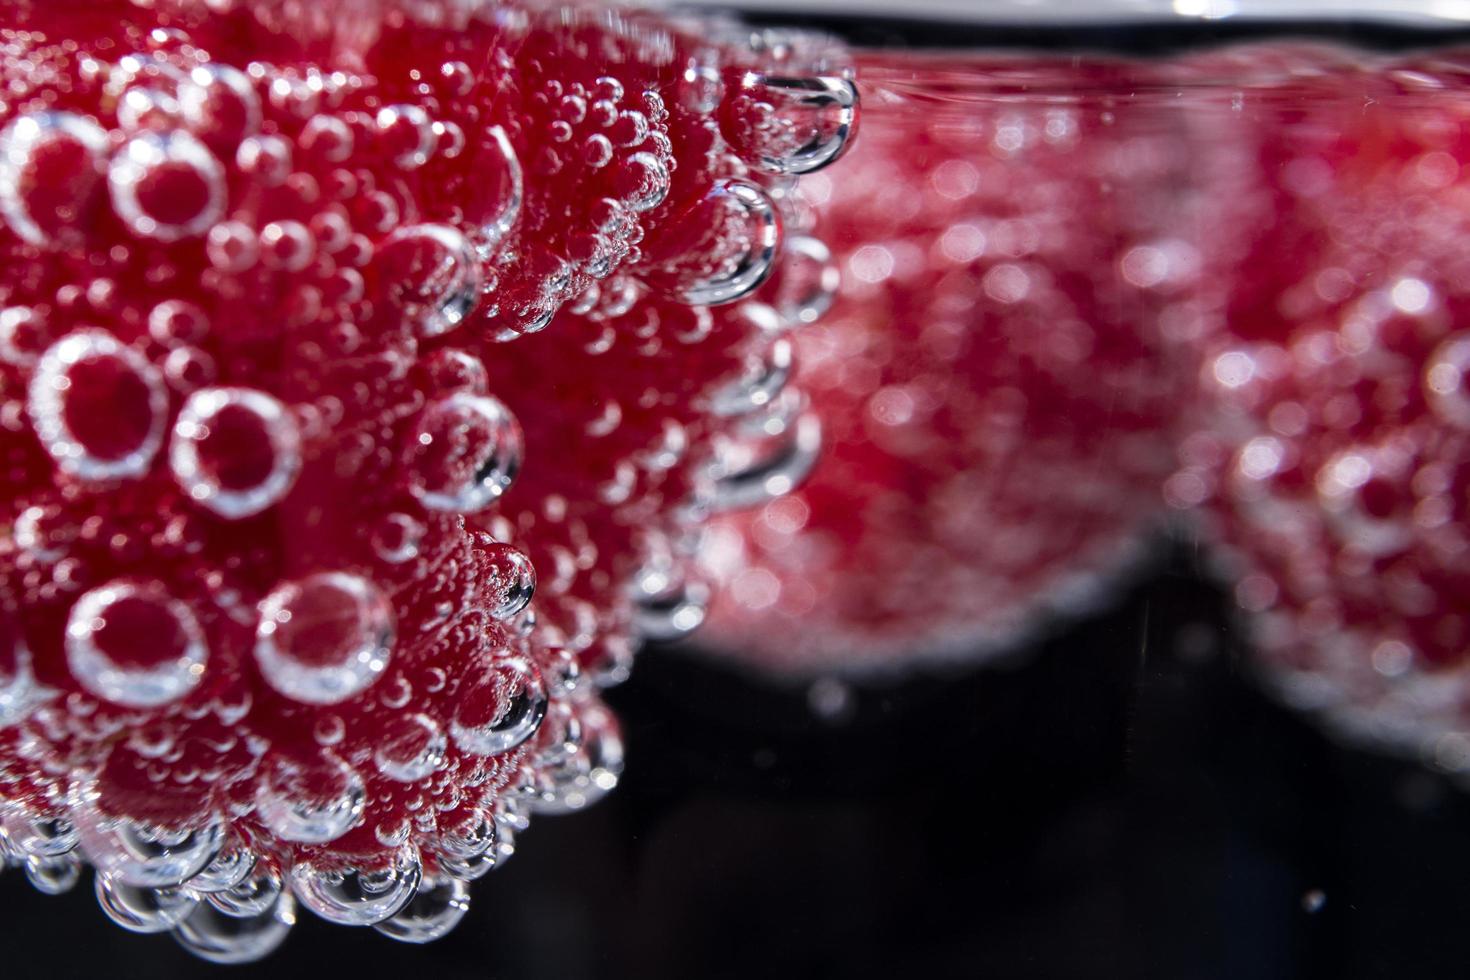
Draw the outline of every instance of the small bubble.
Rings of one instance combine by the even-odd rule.
[[[402,228],[390,235],[377,249],[376,260],[389,301],[426,336],[439,336],[457,327],[475,307],[481,295],[478,266],[469,243],[461,233],[445,225],[427,224]]]
[[[296,898],[306,907],[325,920],[341,925],[364,926],[379,923],[395,915],[412,899],[420,884],[422,869],[418,859],[410,848],[394,855],[393,863],[385,868],[369,870],[319,868],[309,864],[298,864],[291,870],[291,885]]]
[[[498,499],[512,483],[521,463],[523,439],[519,425],[504,405],[492,397],[459,392],[432,404],[424,411],[410,448],[410,489],[428,508],[448,512],[475,512],[483,509]]]
[[[275,690],[292,699],[313,704],[334,704],[353,697],[373,683],[386,669],[394,638],[394,616],[392,606],[377,587],[362,577],[341,572],[319,573],[278,586],[261,604],[254,656],[266,680]]]
[[[421,107],[409,104],[399,104],[384,107],[378,111],[375,121],[385,148],[397,166],[406,170],[416,169],[426,163],[434,151],[435,137],[431,119]]]
[[[446,764],[448,744],[447,740],[437,723],[425,713],[394,717],[386,722],[376,736],[377,747],[374,752],[374,762],[378,770],[387,778],[406,783],[422,780]]]
[[[398,564],[417,557],[426,529],[422,524],[406,514],[396,513],[385,516],[372,534],[373,549],[381,559],[392,564]]]
[[[260,101],[248,77],[236,68],[221,64],[209,63],[196,66],[179,86],[178,99],[184,120],[191,131],[217,150],[232,148],[259,130],[262,115]]]
[[[195,502],[232,521],[258,513],[281,501],[293,484],[302,464],[299,428],[288,410],[274,397],[249,388],[207,388],[192,393],[178,415],[168,461],[176,482]]]
[[[201,682],[208,654],[201,628],[189,608],[156,584],[118,581],[87,592],[74,604],[67,622],[65,646],[68,666],[73,676],[90,692],[111,702],[131,707],[153,707],[179,700]]]
[[[205,233],[224,213],[226,190],[223,168],[202,142],[183,130],[160,133],[143,133],[132,138],[113,158],[108,170],[108,183],[117,214],[135,234],[167,243]]]
[[[740,88],[731,94],[721,115],[721,126],[735,151],[749,164],[769,174],[805,174],[819,170],[836,161],[845,151],[857,121],[858,91],[852,81],[834,76],[783,76],[750,72],[745,75]]]
[[[103,158],[108,146],[108,136],[93,120],[67,112],[45,112],[22,115],[0,131],[0,215],[16,234],[32,244],[48,246],[70,243],[85,225],[84,214],[102,184]]]
[[[456,744],[461,750],[475,755],[492,756],[511,751],[527,741],[540,727],[548,706],[548,697],[540,674],[528,660],[516,657],[497,661],[484,675],[462,686],[451,731]]]
[[[398,941],[416,944],[431,942],[449,934],[469,911],[469,885],[452,877],[425,880],[420,886],[414,898],[394,916],[374,926],[375,931]]]
[[[268,828],[287,841],[310,844],[328,843],[340,837],[361,821],[365,803],[365,788],[359,774],[344,762],[325,758],[309,764],[276,753],[265,760],[256,790],[257,813]]]

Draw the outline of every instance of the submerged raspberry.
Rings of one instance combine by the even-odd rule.
[[[754,290],[779,258],[780,217],[763,182],[780,160],[746,146],[747,165],[724,143],[704,72],[781,60],[756,48],[730,49],[644,14],[454,2],[96,1],[80,5],[11,4],[0,23],[0,70],[8,95],[0,123],[0,760],[0,846],[46,892],[68,888],[86,855],[106,914],[135,932],[171,931],[200,956],[227,962],[259,958],[284,939],[296,900],[323,917],[418,942],[444,934],[464,911],[465,884],[508,856],[529,812],[577,809],[607,792],[622,766],[617,723],[600,704],[599,682],[617,679],[640,626],[638,572],[680,567],[718,422],[709,404],[764,334],[759,303],[706,309]],[[690,205],[744,187],[730,222],[690,233]],[[825,122],[787,132],[794,150],[834,140]]]
[[[825,429],[828,451],[799,492],[718,524],[708,537],[703,557],[722,585],[703,644],[781,674],[892,669],[921,657],[973,655],[1007,645],[1058,611],[1071,611],[1114,582],[1159,510],[1157,487],[1172,465],[1170,430],[1187,407],[1190,356],[1179,342],[1197,329],[1213,303],[1189,217],[1196,206],[1182,140],[1184,122],[1151,66],[1108,62],[872,55],[860,64],[868,109],[859,153],[802,186],[831,255],[817,242],[791,250],[771,299],[798,322],[826,318],[795,333],[799,379]]]
[[[1470,636],[1470,542],[1465,539],[1470,482],[1463,376],[1470,297],[1462,271],[1470,228],[1470,117],[1464,55],[1455,51],[1398,63],[1329,49],[1271,48],[1239,52],[1227,66],[1242,82],[1236,103],[1202,107],[1202,138],[1230,157],[1219,176],[1218,241],[1234,244],[1237,282],[1226,328],[1213,337],[1201,380],[1220,412],[1211,428],[1184,442],[1184,468],[1169,481],[1179,506],[1207,500],[1211,527],[1229,548],[1235,595],[1254,627],[1264,667],[1293,703],[1323,711],[1341,731],[1381,746],[1436,755],[1462,737],[1465,652]],[[1195,69],[1214,74],[1223,67],[1212,58]],[[1450,768],[1463,767],[1463,756],[1450,753]]]

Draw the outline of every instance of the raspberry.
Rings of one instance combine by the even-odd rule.
[[[828,450],[801,491],[716,526],[704,556],[722,585],[705,640],[747,663],[784,673],[891,669],[923,656],[959,656],[1006,647],[1059,610],[1071,611],[1113,583],[1159,511],[1157,486],[1172,466],[1170,429],[1185,403],[1192,357],[1180,342],[1210,309],[1200,248],[1178,236],[1191,206],[1187,166],[1177,151],[1183,122],[1152,85],[1153,68],[1107,61],[872,55],[860,62],[866,107],[861,151],[833,171],[804,183],[821,237],[835,246],[830,259],[818,243],[792,250],[776,299],[812,320],[831,302],[826,319],[797,333],[798,379],[826,430]],[[1014,91],[1067,93],[1065,100],[1007,98]]]
[[[1219,188],[1219,240],[1236,243],[1237,280],[1225,328],[1212,338],[1201,381],[1220,413],[1213,426],[1183,443],[1184,468],[1169,481],[1179,506],[1207,500],[1209,524],[1227,547],[1235,597],[1249,615],[1266,672],[1293,704],[1318,710],[1342,733],[1384,747],[1441,757],[1464,725],[1462,672],[1470,624],[1463,598],[1470,587],[1470,551],[1464,533],[1470,476],[1463,377],[1467,345],[1461,325],[1469,310],[1463,245],[1470,230],[1470,186],[1462,175],[1470,150],[1463,56],[1452,54],[1396,62],[1326,49],[1264,49],[1237,52],[1231,67],[1244,83],[1237,107],[1201,118],[1212,149],[1223,142],[1234,148]]]
[[[82,5],[13,4],[0,23],[0,69],[9,95],[0,119],[0,805],[0,851],[45,891],[65,890],[90,860],[103,911],[134,932],[170,931],[196,954],[227,963],[263,957],[285,938],[297,900],[322,917],[419,943],[446,933],[464,913],[468,884],[508,855],[530,812],[578,809],[612,788],[621,766],[621,740],[598,688],[622,676],[633,642],[661,622],[648,574],[679,581],[693,532],[719,487],[707,463],[729,421],[711,406],[720,393],[741,390],[744,359],[777,341],[769,308],[745,299],[779,259],[784,176],[834,160],[853,128],[854,93],[821,43],[753,44],[723,28],[715,42],[645,14],[450,2],[100,0]],[[735,69],[745,98],[773,71],[820,92],[794,108],[760,102],[767,126],[733,148],[721,134],[722,72]],[[665,630],[698,618],[697,604],[680,601]]]

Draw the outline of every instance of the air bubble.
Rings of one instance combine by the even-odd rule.
[[[467,884],[452,877],[430,879],[421,883],[413,899],[394,916],[373,926],[375,930],[397,941],[418,944],[434,941],[449,934],[467,914],[469,907],[469,888]]]
[[[634,625],[640,638],[656,641],[672,641],[689,635],[702,624],[707,614],[711,591],[706,583],[690,580],[667,559],[648,563],[634,578],[632,593],[635,605]]]
[[[848,146],[857,121],[858,90],[848,79],[826,76],[784,76],[750,72],[742,80],[741,88],[727,101],[721,125],[734,150],[748,163],[766,173],[781,175],[813,173],[835,162]]]
[[[374,762],[379,772],[391,779],[406,783],[418,781],[432,774],[446,763],[448,743],[439,725],[425,713],[394,717],[384,723],[375,734]]]
[[[585,711],[581,720],[584,733],[579,747],[546,769],[542,774],[547,783],[541,792],[533,801],[534,810],[543,813],[566,813],[583,809],[599,800],[616,787],[623,769],[624,747],[615,719],[604,709],[594,707]]]
[[[244,880],[217,892],[204,894],[207,902],[222,913],[233,918],[252,918],[270,909],[282,894],[284,886],[280,878],[273,872],[263,872],[247,876]]]
[[[718,389],[711,398],[711,409],[715,415],[725,418],[741,417],[770,406],[785,388],[794,366],[794,356],[790,339],[778,337],[765,346],[763,351],[748,358],[740,377]]]
[[[101,698],[127,707],[154,707],[180,700],[201,682],[208,654],[202,630],[188,606],[168,594],[160,584],[116,581],[85,593],[76,601],[67,620],[65,647],[69,671],[84,688]]]
[[[44,817],[31,815],[23,809],[5,815],[0,822],[11,844],[27,855],[51,858],[70,853],[78,845],[79,835],[74,825],[64,817]]]
[[[312,763],[307,763],[278,754],[267,758],[256,791],[257,815],[274,833],[288,841],[309,844],[328,843],[340,837],[361,821],[365,805],[365,787],[359,774],[344,762],[328,758]]]
[[[45,691],[34,679],[30,654],[20,633],[20,626],[13,614],[0,605],[0,729],[23,720],[43,698]]]
[[[726,231],[721,236],[722,246],[736,250],[726,257],[717,273],[702,281],[681,289],[681,296],[686,303],[705,306],[725,304],[744,298],[754,292],[770,274],[774,266],[780,240],[780,221],[774,204],[764,190],[753,184],[742,180],[726,180],[717,185],[706,199],[726,212],[726,217],[714,222]],[[728,233],[732,226],[736,229],[733,238]]]
[[[771,445],[749,446],[734,444],[725,447],[714,466],[713,483],[706,505],[714,512],[754,508],[793,491],[810,472],[820,455],[822,443],[821,423],[817,416],[809,412],[803,414]]]
[[[208,388],[194,392],[186,401],[176,421],[168,461],[176,483],[198,504],[231,521],[256,514],[276,504],[287,494],[301,469],[301,438],[295,419],[282,403],[266,393],[246,388]]]
[[[261,119],[261,105],[248,77],[237,69],[223,64],[209,63],[195,67],[179,86],[178,99],[183,118],[191,131],[217,150],[232,148],[259,130]]]
[[[657,156],[648,152],[642,152],[631,155],[619,174],[619,179],[622,190],[622,204],[637,213],[653,209],[664,201],[670,188],[670,180],[667,168]]]
[[[125,224],[137,235],[165,242],[201,235],[219,220],[225,208],[226,187],[223,168],[202,142],[183,130],[160,133],[144,133],[134,137],[114,156],[108,170],[108,181],[115,209]]]
[[[148,469],[161,444],[168,409],[167,394],[160,373],[135,350],[122,344],[112,335],[99,330],[83,330],[70,334],[45,351],[28,388],[28,410],[37,434],[61,470],[88,481],[139,477]]]
[[[100,872],[95,879],[97,901],[106,915],[123,928],[136,933],[148,934],[168,931],[180,923],[196,906],[198,900],[184,889],[154,889],[135,886]]]
[[[1430,355],[1424,371],[1424,384],[1431,409],[1447,423],[1461,429],[1470,429],[1470,335],[1460,334],[1446,339]]]
[[[438,842],[437,864],[447,873],[460,880],[469,881],[481,878],[496,866],[498,853],[497,842],[499,836],[496,822],[488,816],[478,816],[470,826],[461,831],[453,831],[442,834]]]
[[[255,866],[256,856],[244,847],[235,847],[221,852],[199,872],[188,879],[188,885],[191,890],[204,894],[221,893],[238,887],[248,879]]]
[[[478,512],[494,502],[510,487],[520,466],[524,439],[518,424],[504,404],[491,397],[460,392],[438,401],[424,411],[410,448],[410,489],[428,508],[448,512]]]
[[[395,915],[412,900],[420,884],[422,869],[416,854],[410,848],[395,854],[392,864],[384,868],[369,870],[319,868],[310,864],[298,864],[291,871],[292,890],[302,904],[323,919],[340,925],[365,926],[377,924]]]
[[[795,326],[815,323],[830,309],[840,287],[840,271],[826,244],[819,239],[799,234],[786,239],[778,267],[771,283],[772,302],[785,324]]]
[[[44,318],[32,308],[27,306],[15,306],[0,309],[0,361],[18,367],[29,367],[37,362],[50,342],[50,329]]]
[[[340,572],[319,573],[279,586],[261,602],[254,655],[265,679],[275,690],[294,700],[317,705],[334,704],[357,695],[375,681],[386,669],[394,639],[394,614],[391,604],[375,584],[357,575]]]
[[[375,553],[385,562],[396,564],[408,561],[418,556],[426,530],[425,526],[406,514],[394,513],[386,516],[372,533],[371,539]]]
[[[513,618],[526,608],[534,596],[537,580],[535,570],[529,558],[519,550],[501,543],[495,543],[482,548],[480,554],[490,577],[489,590],[495,602],[490,614],[498,620],[504,621]]]
[[[499,755],[519,747],[536,733],[546,713],[548,698],[544,683],[534,665],[524,658],[509,658],[495,662],[485,674],[462,688],[451,730],[456,745],[465,752],[485,756]]]
[[[85,226],[84,215],[101,186],[109,137],[92,119],[67,112],[43,112],[20,116],[0,131],[0,213],[9,227],[25,241],[42,246],[56,246],[71,243]]]
[[[209,865],[219,853],[224,834],[223,827],[215,821],[198,828],[168,828],[103,814],[98,807],[98,791],[92,786],[82,786],[73,791],[72,812],[77,822],[82,849],[99,873],[140,888],[172,888],[182,885]]]
[[[227,965],[255,962],[264,958],[274,951],[284,942],[295,922],[295,904],[291,894],[283,894],[267,909],[251,917],[230,916],[210,904],[200,903],[174,929],[172,934],[181,946],[196,956],[213,963]]]
[[[74,888],[80,878],[83,866],[81,859],[73,852],[53,857],[30,856],[25,859],[24,866],[27,879],[32,886],[44,894],[53,896],[64,894]]]
[[[424,336],[439,336],[457,327],[473,310],[481,295],[478,265],[469,243],[461,233],[445,225],[425,224],[401,228],[388,237],[378,248],[376,260],[388,299]]]
[[[408,104],[389,105],[379,110],[376,116],[376,124],[385,147],[396,166],[406,170],[416,169],[426,164],[434,150],[436,139],[431,120],[426,112],[419,106]]]

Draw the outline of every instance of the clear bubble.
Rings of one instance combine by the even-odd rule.
[[[503,128],[495,125],[486,132],[488,145],[477,162],[477,173],[481,175],[483,192],[491,203],[488,214],[481,221],[480,255],[482,259],[489,260],[500,243],[515,225],[522,209],[524,197],[524,181],[523,170],[515,150]]]
[[[206,901],[224,915],[235,918],[253,918],[271,909],[282,893],[284,886],[279,876],[271,871],[249,875],[243,880],[223,890],[205,894]]]
[[[372,534],[372,542],[375,553],[385,562],[399,564],[417,557],[426,529],[422,523],[405,514],[395,513],[386,516]]]
[[[1470,429],[1470,335],[1456,334],[1443,341],[1431,354],[1426,364],[1424,374],[1424,386],[1431,409],[1447,423],[1461,429]]]
[[[417,169],[427,163],[435,148],[436,138],[431,119],[420,106],[409,104],[397,104],[384,107],[378,111],[375,121],[386,149],[391,154],[394,164],[405,170]]]
[[[57,857],[75,850],[80,836],[71,821],[63,817],[32,815],[21,809],[5,815],[0,821],[12,845],[25,854],[41,857]]]
[[[346,926],[365,926],[377,924],[395,915],[412,900],[420,884],[422,869],[416,853],[409,847],[395,855],[392,865],[382,868],[367,870],[318,868],[310,864],[298,864],[291,871],[292,890],[303,905],[325,920]]]
[[[366,798],[364,785],[358,773],[344,762],[326,757],[310,764],[277,753],[265,760],[255,796],[259,818],[275,833],[287,841],[310,844],[328,843],[343,835],[361,822]]]
[[[496,866],[498,854],[497,843],[499,833],[495,821],[487,816],[480,816],[468,827],[461,831],[444,833],[438,843],[437,861],[442,870],[456,878],[467,881],[476,880],[485,875]]]
[[[840,287],[840,271],[827,245],[819,239],[805,235],[796,235],[786,239],[774,284],[774,304],[783,322],[791,326],[815,323],[830,309]]]
[[[232,847],[224,850],[196,874],[188,879],[188,887],[197,893],[208,894],[225,892],[240,886],[248,879],[256,864],[256,856],[245,847]]]
[[[394,717],[382,722],[375,736],[374,762],[378,770],[386,777],[401,782],[415,782],[432,774],[445,764],[447,757],[447,740],[440,727],[430,716],[421,713]]]
[[[81,859],[74,852],[50,857],[35,855],[25,858],[24,867],[26,876],[31,885],[43,894],[55,896],[66,893],[73,889],[80,879],[83,866]]]
[[[517,615],[528,606],[534,595],[537,583],[536,572],[529,558],[519,550],[501,543],[495,543],[481,548],[480,552],[491,575],[490,589],[496,600],[496,605],[491,610],[491,615],[498,620],[508,620]]]
[[[217,149],[233,147],[259,130],[262,114],[259,98],[246,75],[237,69],[224,64],[208,63],[195,67],[179,85],[178,100],[184,121],[192,132]]]
[[[455,229],[442,224],[421,224],[401,228],[389,235],[378,247],[376,261],[389,302],[425,336],[439,336],[457,327],[474,309],[481,295],[478,263],[467,239]]]
[[[521,429],[507,407],[492,397],[459,392],[433,403],[423,412],[410,451],[410,488],[427,508],[448,512],[477,512],[495,502],[512,483],[521,463],[523,444]]]
[[[28,306],[13,306],[0,309],[0,362],[19,367],[30,367],[38,361],[49,344],[50,327],[36,310]]]
[[[125,929],[137,933],[148,934],[168,931],[180,923],[198,904],[197,899],[184,889],[173,888],[159,889],[139,887],[103,873],[95,875],[95,887],[97,900],[102,909],[111,920]]]
[[[780,241],[780,222],[775,205],[765,191],[756,185],[742,180],[721,181],[711,192],[710,200],[725,213],[720,220],[726,231],[726,247],[733,249],[716,274],[680,290],[683,300],[692,305],[710,306],[732,302],[751,295],[773,271]]]
[[[148,470],[161,444],[168,411],[167,392],[160,374],[142,355],[102,330],[80,330],[65,337],[44,352],[28,389],[28,412],[40,440],[62,471],[87,480],[105,480],[138,477]]]
[[[533,801],[534,810],[543,813],[565,813],[580,810],[596,802],[616,787],[623,769],[624,748],[616,720],[605,709],[595,706],[584,710],[582,725],[584,732],[579,748],[547,767],[542,774],[545,784],[541,792]]]
[[[223,825],[215,820],[196,827],[169,828],[105,814],[99,808],[99,792],[94,784],[82,783],[74,787],[70,795],[71,813],[79,833],[81,848],[98,871],[122,882],[142,888],[171,888],[181,885],[204,870],[219,853],[224,836]]]
[[[664,201],[671,186],[667,168],[657,156],[648,152],[639,152],[629,157],[619,176],[623,190],[621,202],[632,211],[641,212],[653,209]]]
[[[341,572],[326,572],[282,584],[261,602],[254,658],[267,682],[284,696],[310,704],[335,704],[357,695],[381,676],[389,660],[394,639],[394,614],[390,602],[375,584],[359,576]]]
[[[273,952],[284,942],[295,922],[295,903],[290,893],[283,893],[266,910],[249,917],[232,916],[207,903],[200,903],[173,929],[174,938],[189,952],[209,962],[225,965],[248,963],[261,960]]]
[[[548,707],[548,696],[540,674],[529,660],[516,657],[496,661],[484,675],[467,683],[461,690],[451,732],[457,746],[465,752],[486,756],[497,755],[517,748],[533,736],[540,726]]]
[[[31,656],[20,634],[19,624],[14,615],[0,605],[0,729],[18,722],[30,714],[31,710],[45,699],[48,693],[35,679],[31,662]],[[0,829],[5,825],[0,821]]]
[[[89,118],[66,112],[44,112],[21,115],[0,131],[0,215],[15,233],[31,244],[50,247],[72,243],[79,236],[87,206],[101,186],[108,141],[107,133]]]
[[[208,654],[203,632],[188,606],[176,599],[157,583],[116,581],[84,593],[73,606],[66,626],[65,649],[69,671],[83,687],[100,698],[129,707],[154,707],[180,700],[202,681]]]
[[[469,888],[466,883],[450,876],[425,880],[421,884],[412,900],[394,916],[373,926],[375,930],[397,941],[420,944],[437,940],[452,931],[467,914],[469,907]]]
[[[113,158],[108,170],[108,182],[115,211],[131,231],[142,237],[169,242],[204,234],[223,216],[227,191],[223,168],[206,146],[186,131],[178,130],[165,132],[146,132],[133,137]]]
[[[717,455],[706,505],[714,512],[754,508],[793,491],[810,472],[820,455],[822,444],[821,422],[814,413],[805,412],[775,440],[761,440],[754,445],[743,445],[733,442],[725,444]]]
[[[730,111],[724,114],[723,128],[734,149],[748,163],[767,174],[806,174],[819,170],[836,161],[846,149],[856,124],[859,98],[857,87],[847,79],[828,76],[787,76],[750,72],[744,77],[740,89],[732,93]]]
[[[793,348],[788,338],[779,337],[766,343],[760,353],[748,358],[741,376],[718,389],[711,398],[711,410],[718,416],[727,418],[743,416],[766,408],[781,394],[789,380],[794,366]]]
[[[710,599],[710,589],[706,583],[691,580],[670,561],[655,561],[647,565],[635,576],[633,585],[634,625],[639,637],[647,640],[670,641],[687,636],[702,624],[706,616]]]
[[[176,482],[194,501],[221,516],[232,520],[254,515],[274,505],[288,493],[302,467],[301,438],[295,418],[279,400],[263,392],[246,388],[208,388],[195,391],[185,402],[176,420],[168,461]]]
[[[179,300],[167,300],[154,306],[148,317],[149,336],[160,343],[169,346],[198,343],[208,335],[209,321],[204,311],[195,304]]]

